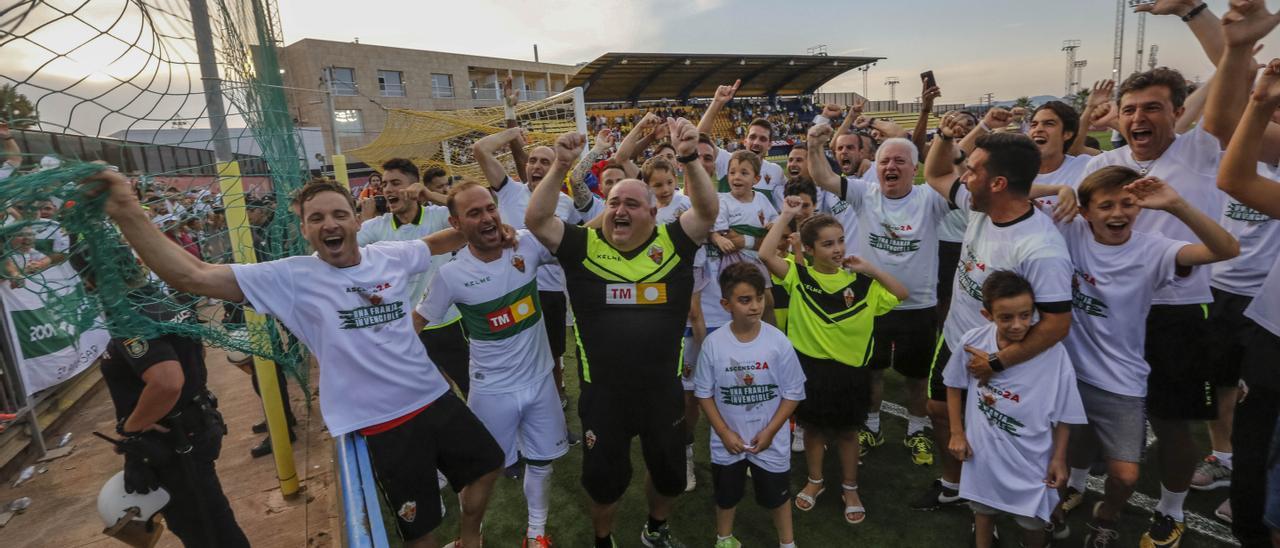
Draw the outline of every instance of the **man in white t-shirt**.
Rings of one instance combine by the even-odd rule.
[[[1071,265],[1066,247],[1051,218],[1030,204],[1032,184],[1039,168],[1040,152],[1027,136],[1011,133],[996,133],[977,138],[973,153],[965,158],[966,173],[957,179],[953,145],[961,126],[954,118],[944,124],[932,144],[925,165],[925,179],[935,191],[947,197],[952,206],[968,212],[969,220],[953,285],[952,300],[936,352],[930,380],[928,409],[934,426],[935,443],[944,444],[950,429],[941,374],[951,355],[967,352],[970,372],[981,380],[1005,368],[1018,366],[1064,339],[1070,329]],[[1029,280],[1034,290],[1039,321],[1031,327],[1025,338],[993,354],[961,345],[959,339],[964,333],[983,324],[981,288],[984,279],[995,270],[1010,270]],[[959,502],[960,463],[945,451],[942,455],[942,478],[934,482],[929,492],[911,505],[918,510]]]
[[[1145,402],[1150,367],[1143,357],[1147,315],[1154,295],[1162,287],[1192,273],[1193,267],[1227,259],[1239,252],[1236,240],[1212,219],[1188,204],[1168,185],[1153,178],[1140,178],[1136,172],[1121,166],[1110,166],[1093,173],[1078,187],[1083,219],[1059,224],[1073,261],[1073,327],[1065,342],[1075,366],[1089,425],[1073,430],[1071,478],[1064,492],[1064,500],[1082,498],[1089,470],[1100,450],[1107,463],[1107,485],[1103,502],[1094,507],[1086,547],[1113,546],[1119,537],[1118,515],[1135,488],[1146,443]],[[1191,229],[1205,244],[1193,244],[1131,229],[1143,209],[1170,212]]]
[[[1023,366],[995,373],[985,380],[971,375],[964,354],[953,354],[946,365],[944,375],[952,427],[947,452],[964,463],[959,496],[969,500],[975,515],[975,547],[986,548],[993,546],[995,515],[1009,513],[1023,530],[1022,545],[1031,548],[1046,547],[1045,526],[1058,499],[1057,490],[1067,480],[1067,445],[1070,425],[1086,423],[1074,370],[1066,349],[1057,343],[1025,362]],[[990,323],[970,329],[957,339],[961,344],[993,355],[1024,340],[1030,333],[1036,310],[1031,282],[1013,272],[999,269],[987,276],[982,285],[982,314]]]
[[[889,313],[877,318],[873,332],[874,348],[869,362],[872,372],[871,401],[865,428],[860,432],[860,446],[864,452],[883,443],[879,410],[883,395],[884,370],[892,367],[905,377],[909,418],[904,444],[910,449],[913,463],[923,466],[932,465],[934,444],[926,428],[929,423],[926,406],[929,370],[937,338],[936,307],[938,224],[951,209],[945,198],[927,188],[916,188],[913,184],[918,153],[914,144],[908,139],[892,138],[882,143],[876,154],[877,184],[841,178],[831,171],[821,153],[811,155],[810,166],[815,182],[847,203],[859,223],[853,240],[845,240],[857,255],[881,267],[907,286],[911,296]],[[815,126],[809,129],[808,138],[818,153],[829,137],[830,126]]]
[[[257,264],[233,265],[210,264],[197,260],[165,236],[147,218],[125,178],[115,171],[102,171],[86,184],[104,183],[110,193],[105,208],[146,265],[176,290],[234,302],[249,302],[261,313],[276,317],[309,348],[319,361],[321,413],[332,436],[360,432],[366,437],[374,472],[408,546],[437,546],[431,532],[441,520],[437,468],[461,494],[462,536],[454,547],[480,547],[480,526],[494,481],[501,467],[502,451],[480,421],[454,396],[414,335],[407,292],[413,276],[430,268],[432,255],[451,252],[463,244],[457,231],[442,231],[422,240],[377,243],[361,249],[355,240],[358,227],[354,201],[346,188],[330,182],[311,183],[298,192],[294,206],[302,220],[301,231],[316,253]]]
[[[441,267],[418,311],[432,324],[443,320],[456,305],[470,337],[472,387],[467,403],[503,447],[507,468],[516,464],[518,447],[525,461],[524,490],[528,505],[528,524],[525,548],[548,548],[552,545],[546,532],[552,462],[568,451],[565,423],[552,371],[556,365],[550,350],[537,280],[539,266],[557,261],[529,231],[517,230],[515,249],[505,248],[494,229],[502,226],[496,194],[478,183],[465,181],[453,187],[448,197],[449,222],[465,236],[469,245],[458,252],[454,260]]]
[[[1184,526],[1183,503],[1200,454],[1190,432],[1191,421],[1215,418],[1217,410],[1212,368],[1206,367],[1213,344],[1205,306],[1212,301],[1209,268],[1201,268],[1184,278],[1178,278],[1155,293],[1147,324],[1145,357],[1150,366],[1146,404],[1150,422],[1161,443],[1157,446],[1161,468],[1161,498],[1143,542],[1156,547],[1172,546],[1181,537]],[[1175,131],[1175,121],[1182,115],[1187,85],[1182,76],[1172,69],[1160,68],[1130,76],[1119,86],[1119,126],[1128,144],[1094,157],[1085,169],[1085,176],[1107,166],[1123,166],[1166,182],[1193,206],[1214,219],[1222,212],[1223,194],[1214,186],[1222,144],[1219,136],[1208,133],[1202,124],[1179,136]],[[1138,216],[1133,229],[1183,241],[1198,242],[1188,227],[1166,212],[1150,211]]]
[[[781,209],[783,189],[787,180],[782,167],[766,159],[772,144],[773,126],[767,119],[757,118],[751,121],[741,141],[741,150],[746,150],[758,155],[762,164],[754,187],[769,198],[776,211]],[[699,122],[697,128],[700,133],[711,134],[714,126],[714,122],[719,113],[733,98],[741,81],[736,81],[733,86],[719,85],[715,94]],[[732,153],[721,148],[717,148],[715,179],[719,181],[717,191],[723,193],[730,191],[727,176]]]
[[[427,201],[443,201],[444,195],[427,189],[420,183],[419,170],[409,159],[394,158],[382,163],[383,192],[389,212],[363,222],[357,235],[357,243],[362,246],[382,241],[401,241],[419,239],[449,227],[447,208]],[[411,313],[414,325],[430,358],[458,387],[465,398],[469,392],[467,340],[455,308],[441,322],[429,324],[415,311]],[[414,277],[409,288],[409,304],[414,307],[421,301],[428,285],[440,266],[453,258],[451,254],[433,255],[431,269]]]

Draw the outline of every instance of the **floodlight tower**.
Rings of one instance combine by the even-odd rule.
[[[868,76],[869,70],[874,66],[874,63],[863,65],[855,69],[862,73],[862,95],[864,98],[868,97]]]
[[[1140,71],[1144,60],[1144,38],[1147,12],[1139,12],[1137,18],[1136,52],[1134,68],[1134,72]]]
[[[1068,94],[1068,97],[1077,90],[1083,88],[1082,79],[1082,75],[1084,67],[1087,66],[1087,60],[1079,60],[1074,62],[1073,69],[1074,67],[1074,76],[1072,88]]]
[[[1117,6],[1114,37],[1112,79],[1118,82],[1121,81],[1122,58],[1123,52],[1124,18],[1125,18],[1126,0],[1117,0]]]
[[[1064,92],[1064,96],[1070,96],[1074,90],[1073,71],[1075,70],[1076,54],[1077,49],[1082,45],[1080,40],[1073,39],[1071,40],[1064,40],[1061,50],[1066,53],[1066,69],[1065,82],[1066,88]]]
[[[1157,65],[1157,56],[1159,49],[1157,44],[1153,44],[1150,49],[1149,53],[1148,62],[1148,66],[1149,70],[1155,69]]]
[[[890,87],[891,97],[891,101],[896,101],[896,88],[900,83],[899,78],[891,76],[885,79],[884,84]]]

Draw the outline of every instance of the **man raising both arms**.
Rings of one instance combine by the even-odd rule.
[[[203,263],[166,237],[150,222],[122,174],[104,170],[88,182],[104,182],[110,193],[105,208],[145,264],[173,289],[237,303],[248,302],[259,312],[276,317],[313,352],[319,363],[321,412],[332,436],[359,432],[367,438],[374,473],[387,498],[407,547],[437,547],[432,531],[441,521],[437,467],[460,493],[462,538],[451,546],[473,548],[481,546],[480,526],[503,454],[485,427],[453,394],[416,337],[407,311],[411,277],[430,268],[432,255],[450,252],[461,246],[463,238],[452,228],[418,240],[380,243],[361,248],[355,239],[358,226],[353,200],[345,188],[330,182],[315,182],[300,189],[293,203],[301,218],[301,231],[316,253],[255,264],[229,265]]]
[[[547,337],[537,281],[539,266],[556,260],[528,230],[517,231],[515,249],[504,249],[501,232],[502,222],[495,193],[476,182],[464,181],[456,185],[448,196],[449,222],[466,237],[468,244],[453,260],[441,267],[418,311],[432,324],[446,319],[455,304],[470,336],[472,381],[468,404],[499,442],[505,454],[505,466],[510,467],[517,462],[517,447],[525,458],[524,492],[528,502],[529,520],[524,547],[549,548],[552,544],[545,530],[549,511],[549,483],[553,460],[567,453],[566,428],[552,371],[556,366]]]
[[[766,160],[772,141],[772,125],[766,119],[758,118],[751,121],[741,144],[743,149],[748,150],[760,157],[762,165],[755,188],[770,199],[776,210],[781,210],[783,189],[786,183],[786,178],[781,166]],[[697,131],[711,135],[716,116],[733,98],[741,82],[738,80],[732,86],[722,85],[718,87],[712,100],[699,122]],[[727,177],[731,153],[717,147],[716,167],[717,171],[712,175],[719,181],[717,191],[724,193],[730,192]]]
[[[718,200],[710,179],[697,159],[698,130],[686,119],[671,120],[667,123],[680,163],[684,165],[686,188],[693,208],[666,225],[655,225],[656,198],[641,180],[627,179],[615,184],[607,199],[602,228],[591,230],[555,218],[557,187],[541,184],[530,201],[525,220],[527,228],[560,259],[574,307],[582,388],[578,409],[584,431],[582,484],[592,500],[591,511],[596,547],[611,547],[613,519],[631,477],[630,440],[639,435],[648,473],[646,488],[649,516],[640,538],[646,547],[679,547],[666,525],[676,496],[685,488],[683,393],[680,377],[681,341],[692,295],[694,255],[717,219]],[[556,161],[547,177],[558,181],[576,161],[585,140],[580,134],[565,134],[556,143]]]
[[[993,374],[1033,358],[1066,337],[1071,323],[1071,285],[1072,267],[1065,243],[1050,217],[1030,205],[1031,189],[1039,168],[1041,152],[1025,135],[1009,133],[990,134],[977,139],[975,151],[965,159],[965,174],[957,178],[953,144],[963,131],[960,121],[953,117],[945,121],[932,145],[925,164],[925,178],[929,185],[969,217],[953,285],[952,300],[934,359],[930,378],[928,410],[933,423],[935,442],[946,447],[950,432],[941,373],[953,353],[969,352],[969,372],[983,382]],[[1032,286],[1040,319],[1022,340],[991,354],[957,343],[965,332],[984,324],[981,286],[989,273],[1008,269],[1027,279]],[[960,462],[944,450],[941,455],[943,478],[935,481],[926,495],[911,504],[914,509],[929,510],[959,502]]]

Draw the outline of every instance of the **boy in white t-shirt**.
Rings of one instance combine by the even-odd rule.
[[[969,374],[966,354],[953,354],[944,371],[951,434],[948,451],[964,465],[958,493],[969,501],[975,515],[975,543],[978,548],[992,547],[996,515],[1010,513],[1023,531],[1023,547],[1036,548],[1046,546],[1045,527],[1058,498],[1057,490],[1068,478],[1066,459],[1069,425],[1086,423],[1071,361],[1064,347],[1059,342],[1018,367],[995,372],[985,383]],[[1030,282],[1012,271],[1001,270],[989,274],[982,285],[983,315],[990,323],[965,332],[958,341],[974,351],[994,353],[1027,337],[1035,314],[1034,294]]]
[[[1238,254],[1239,243],[1210,217],[1191,206],[1168,184],[1122,166],[1107,166],[1089,175],[1079,186],[1080,211],[1086,222],[1078,221],[1059,224],[1073,263],[1073,328],[1064,342],[1077,372],[1080,394],[1090,424],[1073,428],[1070,478],[1062,496],[1065,502],[1083,496],[1089,468],[1100,448],[1108,464],[1105,498],[1095,505],[1086,546],[1110,546],[1119,536],[1115,522],[1134,489],[1145,444],[1145,402],[1151,368],[1143,355],[1147,333],[1146,322],[1155,294],[1165,286],[1192,274],[1192,267],[1225,260]],[[1201,243],[1194,244],[1131,228],[1144,209],[1169,212],[1188,226]],[[1065,510],[1075,505],[1064,502]]]
[[[787,421],[804,395],[804,376],[796,354],[785,334],[761,321],[765,306],[765,279],[755,267],[744,263],[734,263],[723,270],[718,281],[722,293],[721,306],[730,313],[732,320],[725,328],[708,335],[702,347],[695,375],[695,393],[713,429],[711,437],[712,472],[716,505],[717,548],[740,548],[741,544],[732,534],[735,507],[742,498],[749,470],[754,485],[757,502],[771,512],[781,548],[794,548],[789,495],[790,445]]]
[[[768,272],[759,258],[759,245],[778,213],[768,197],[754,190],[753,184],[759,177],[762,161],[756,154],[744,150],[733,153],[729,162],[727,178],[730,189],[728,193],[720,193],[719,198],[720,203],[718,225],[728,225],[727,231],[710,233],[710,242],[717,246],[723,255],[721,260],[726,264],[742,261],[755,265],[766,278],[766,287],[770,287]],[[771,294],[766,294],[767,307],[764,319],[771,324],[775,323],[773,315],[773,300]],[[739,233],[744,239],[744,244],[740,246],[729,239],[727,232]]]

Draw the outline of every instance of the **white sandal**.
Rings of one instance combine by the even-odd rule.
[[[814,495],[810,496],[802,491],[796,494],[794,505],[797,509],[803,512],[811,511],[816,505],[816,499],[824,493],[826,489],[823,487]],[[815,479],[806,477],[808,483],[822,485],[825,481],[822,479]],[[801,507],[798,503],[802,501],[807,503],[808,507]]]
[[[856,525],[862,523],[867,518],[867,512],[865,507],[861,505],[847,505],[844,509],[843,517],[846,522],[852,525]],[[841,486],[843,491],[857,491],[858,487],[856,484],[852,485],[845,484],[842,482]],[[855,513],[863,515],[860,519],[850,519],[848,515],[852,513]]]

